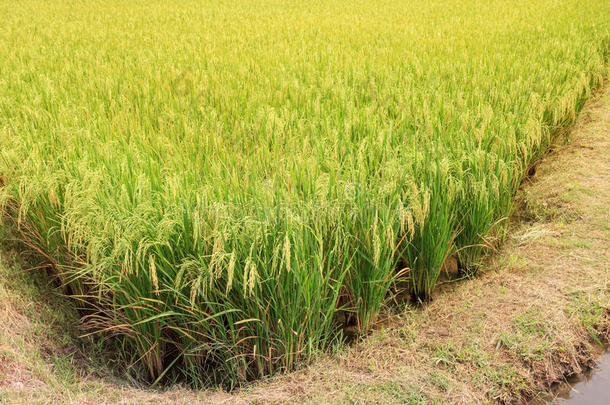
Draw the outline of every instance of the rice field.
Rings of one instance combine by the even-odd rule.
[[[183,379],[195,386],[215,384],[231,387],[275,372],[293,369],[316,353],[333,349],[347,325],[366,333],[389,300],[424,302],[431,296],[446,260],[456,257],[462,274],[475,273],[484,254],[502,237],[517,188],[530,166],[574,118],[593,89],[607,78],[610,49],[610,2],[591,0],[426,0],[315,1],[245,0],[231,3],[212,0],[1,1],[0,8],[0,200],[5,222],[13,220],[28,248],[44,257],[69,294],[83,305],[83,329],[103,340],[133,376],[154,383]]]

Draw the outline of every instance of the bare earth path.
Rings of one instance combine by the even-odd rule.
[[[165,393],[128,388],[84,369],[72,351],[69,336],[56,330],[68,321],[56,315],[56,305],[43,300],[33,303],[38,290],[22,286],[30,279],[19,274],[14,252],[5,253],[0,263],[0,402],[22,403],[348,403],[470,403],[521,402],[537,396],[566,373],[578,372],[594,360],[596,341],[608,340],[610,324],[610,85],[585,105],[571,134],[569,145],[560,146],[543,161],[521,193],[522,204],[507,241],[476,279],[448,284],[437,293],[434,301],[422,309],[408,309],[355,346],[332,358],[323,358],[302,370],[258,383],[235,394],[208,391],[194,392],[177,388]]]

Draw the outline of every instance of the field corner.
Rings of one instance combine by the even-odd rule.
[[[0,265],[0,402],[13,403],[289,403],[518,403],[539,397],[567,374],[577,373],[594,362],[601,343],[606,342],[610,331],[610,146],[610,86],[606,86],[586,104],[565,145],[559,145],[547,156],[521,191],[520,204],[509,238],[502,249],[489,260],[483,273],[471,280],[443,285],[433,301],[422,309],[410,309],[388,320],[369,337],[331,358],[322,358],[302,370],[263,381],[232,394],[215,391],[193,392],[178,387],[165,392],[132,388],[112,377],[97,359],[96,349],[75,343],[77,320],[75,312],[54,290],[33,274],[3,232]]]

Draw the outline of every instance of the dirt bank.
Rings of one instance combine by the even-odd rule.
[[[399,315],[388,320],[371,335],[332,358],[322,358],[303,370],[263,381],[234,394],[208,391],[194,392],[179,388],[163,393],[131,388],[109,378],[93,357],[89,363],[66,329],[73,326],[75,319],[52,299],[53,291],[44,288],[20,271],[21,261],[7,248],[0,263],[0,402],[115,403],[269,403],[468,403],[521,402],[539,395],[566,374],[579,372],[594,361],[594,346],[607,338],[610,325],[610,91],[608,86],[587,103],[570,136],[569,144],[557,147],[538,167],[534,175],[523,188],[520,205],[507,242],[488,262],[483,272],[476,279],[442,285],[433,302],[421,309],[407,308]]]

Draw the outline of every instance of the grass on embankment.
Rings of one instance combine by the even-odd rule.
[[[444,285],[434,301],[419,309],[407,308],[353,347],[332,358],[321,359],[308,368],[256,384],[235,394],[206,391],[194,392],[177,388],[167,393],[126,388],[106,378],[93,377],[82,369],[82,362],[72,363],[74,355],[62,353],[65,335],[49,325],[70,325],[74,320],[44,298],[48,293],[32,287],[32,279],[10,263],[14,256],[5,252],[0,263],[2,311],[0,367],[0,396],[9,402],[104,403],[221,403],[307,402],[320,403],[473,403],[516,402],[538,395],[566,374],[578,372],[591,363],[597,342],[606,339],[609,330],[610,200],[610,88],[606,89],[585,107],[570,137],[570,145],[559,147],[538,168],[529,185],[525,184],[520,195],[521,209],[512,222],[511,235],[502,249],[485,264],[485,270],[479,278]]]

